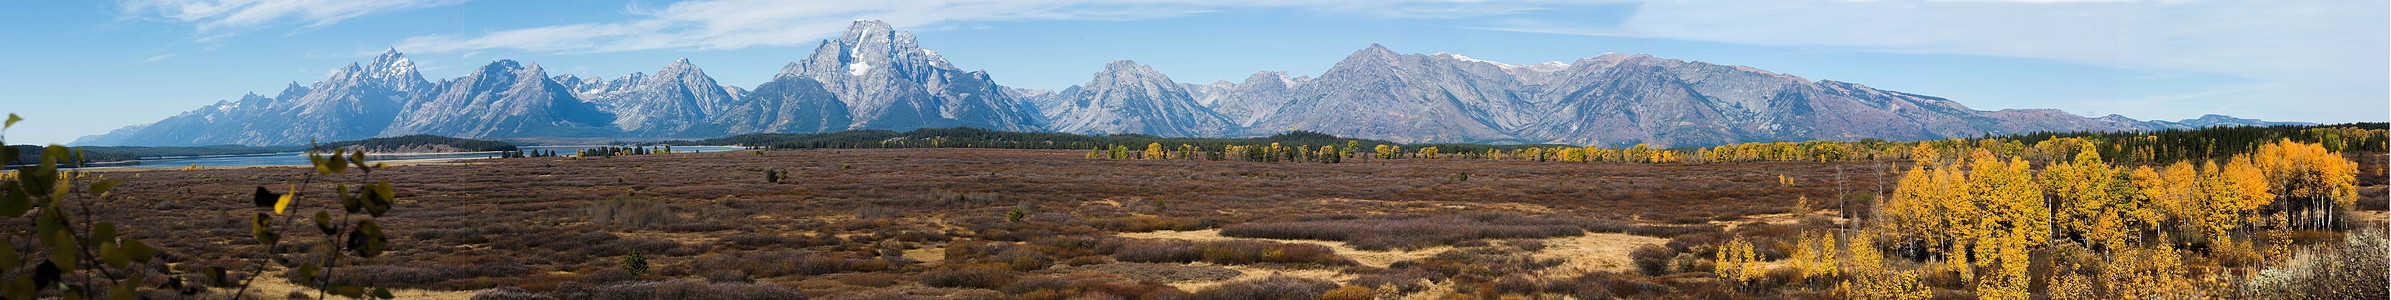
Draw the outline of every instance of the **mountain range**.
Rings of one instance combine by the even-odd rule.
[[[2050,109],[1974,110],[1950,99],[1877,89],[1849,82],[1814,80],[1747,67],[1637,55],[1608,54],[1571,61],[1517,65],[1473,59],[1459,54],[1402,54],[1375,44],[1355,52],[1314,78],[1264,70],[1237,82],[1179,83],[1145,65],[1125,60],[1110,62],[1086,83],[1054,91],[1001,86],[985,71],[965,71],[917,44],[914,36],[877,21],[856,21],[841,38],[823,40],[812,53],[752,89],[721,85],[684,57],[652,74],[634,73],[612,79],[548,73],[537,64],[500,59],[459,78],[426,81],[404,54],[390,49],[366,64],[352,64],[309,86],[294,82],[272,98],[252,93],[147,124],[135,125],[75,140],[78,145],[184,146],[229,144],[274,145],[424,134],[480,139],[530,137],[623,138],[699,138],[751,133],[812,133],[867,129],[901,130],[956,127],[1091,134],[1140,134],[1173,137],[1239,137],[1300,130],[1407,143],[1555,143],[1585,145],[1703,146],[1745,142],[1860,139],[1921,140],[2042,131],[2126,131],[2283,124],[2215,115],[2180,121],[2143,121],[2119,116],[2085,117]]]

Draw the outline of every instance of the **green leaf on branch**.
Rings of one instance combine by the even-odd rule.
[[[119,180],[106,180],[93,183],[90,187],[90,193],[97,196],[102,197],[108,196],[108,191],[123,182]]]
[[[99,244],[114,241],[117,236],[116,226],[111,222],[97,222],[93,227],[86,244]]]
[[[22,216],[33,208],[33,202],[29,195],[17,181],[9,181],[7,182],[0,182],[0,217],[12,218]]]
[[[147,262],[153,260],[157,254],[157,249],[137,240],[127,239],[121,239],[118,243],[120,248],[132,261],[141,262]]]
[[[323,234],[330,235],[336,233],[335,229],[332,224],[331,217],[326,211],[318,211],[314,217],[315,225]]]
[[[256,213],[251,222],[253,234],[258,241],[262,244],[270,246],[276,244],[280,236],[271,230],[271,216],[264,213]]]
[[[381,254],[388,247],[388,240],[380,228],[374,221],[369,219],[360,221],[350,234],[347,247],[351,249],[358,255],[365,258],[372,258]]]

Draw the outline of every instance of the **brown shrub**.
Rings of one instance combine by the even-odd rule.
[[[1416,249],[1439,245],[1454,245],[1466,242],[1480,242],[1484,239],[1544,238],[1582,235],[1592,221],[1562,217],[1527,217],[1510,214],[1479,214],[1468,216],[1454,216],[1399,219],[1332,220],[1265,223],[1245,223],[1223,226],[1220,232],[1223,236],[1277,239],[1300,239],[1348,242],[1357,249],[1377,251],[1396,248]]]
[[[898,281],[899,277],[893,274],[879,273],[855,273],[841,276],[836,280],[843,284],[858,286],[878,288],[895,285]]]
[[[1323,293],[1319,299],[1324,300],[1372,300],[1376,298],[1376,290],[1366,287],[1349,285],[1342,287]]]
[[[1354,264],[1351,260],[1335,254],[1334,250],[1322,245],[1303,243],[1286,243],[1267,241],[1245,240],[1224,240],[1198,243],[1192,247],[1201,261],[1218,264],[1231,265],[1266,263],[1297,264],[1312,264],[1328,266],[1337,266]]]
[[[784,285],[769,283],[707,283],[703,281],[690,279],[677,279],[665,281],[632,282],[595,286],[581,284],[561,285],[555,293],[560,299],[622,299],[626,300],[641,299],[729,299],[733,300],[794,299],[805,299],[804,294],[796,288]]]
[[[1192,262],[1200,258],[1199,254],[1194,250],[1194,243],[1185,240],[1173,239],[1139,239],[1128,242],[1112,253],[1113,257],[1119,261],[1153,263],[1185,263]]]
[[[924,272],[920,279],[921,284],[933,287],[960,287],[990,289],[998,289],[1012,283],[1021,273],[1002,266],[980,265],[943,267]]]
[[[1662,245],[1645,245],[1637,248],[1630,253],[1631,260],[1638,270],[1649,276],[1661,276],[1668,272],[1669,260],[1676,255],[1676,251]]]
[[[1318,299],[1323,292],[1339,287],[1334,283],[1318,279],[1280,276],[1274,276],[1266,278],[1225,283],[1194,292],[1193,297],[1197,299],[1240,300],[1314,299]]]

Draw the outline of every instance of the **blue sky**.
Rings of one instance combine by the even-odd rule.
[[[1017,0],[772,1],[768,0],[611,1],[378,0],[143,0],[101,1],[16,0],[0,3],[0,112],[20,113],[29,119],[7,133],[8,143],[59,143],[128,125],[150,122],[249,92],[272,96],[290,82],[310,83],[345,65],[393,47],[413,58],[429,81],[455,77],[498,58],[538,63],[552,72],[611,78],[633,72],[651,72],[686,56],[722,83],[752,88],[856,19],[881,19],[910,32],[962,69],[988,70],[1001,85],[1054,90],[1084,82],[1111,59],[1134,59],[1187,84],[1241,79],[1258,70],[1313,77],[1353,51],[1378,43],[1405,54],[1446,52],[1513,64],[1566,61],[1608,53],[1635,53],[1752,67],[1819,80],[1847,81],[1886,89],[1950,98],[1977,109],[2054,108],[2089,116],[2119,114],[2139,119],[2177,120],[2213,113],[2271,120],[2329,122],[2391,120],[2391,5],[2380,0],[2268,2],[2204,1],[1690,1]]]

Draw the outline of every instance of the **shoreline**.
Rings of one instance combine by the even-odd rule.
[[[470,162],[461,162],[468,160],[495,159],[493,158],[432,158],[430,159],[410,159],[377,161],[373,162],[394,166],[429,165],[433,164],[464,164]],[[72,169],[87,172],[112,172],[135,171],[182,170],[191,166],[155,166],[151,167],[94,168]],[[248,168],[313,167],[309,165],[250,165],[210,166],[203,165],[198,167],[199,170],[244,169]]]

